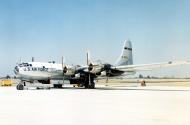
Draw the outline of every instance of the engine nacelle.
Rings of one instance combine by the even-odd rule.
[[[101,74],[102,77],[108,76],[107,75],[106,71],[102,71]]]
[[[76,73],[78,74],[75,74],[75,78],[80,78],[80,73]]]
[[[90,71],[89,69],[90,73],[97,74],[101,72],[103,68],[103,66],[101,65],[95,65],[97,66],[92,66],[90,69],[89,67]]]
[[[66,75],[68,76],[75,75],[76,70],[75,67],[71,67],[65,66],[63,70],[65,76]]]

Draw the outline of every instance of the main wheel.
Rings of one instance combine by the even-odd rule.
[[[90,81],[89,85],[89,89],[94,89],[95,87],[94,77],[90,77],[90,79],[89,83]]]
[[[84,85],[86,89],[94,89],[95,87],[95,83],[93,82],[89,83],[88,81],[87,83],[84,84],[86,85]]]
[[[85,89],[88,89],[89,87],[89,83],[86,82],[84,85]]]
[[[94,78],[92,77],[91,76],[89,81],[89,77],[86,77],[84,86],[85,86],[86,89],[94,89],[95,87]]]
[[[95,83],[93,82],[91,82],[89,86],[89,89],[94,89],[95,87]]]
[[[17,90],[24,90],[24,85],[20,83],[16,86]]]
[[[53,84],[53,87],[56,88],[62,88],[62,84]]]

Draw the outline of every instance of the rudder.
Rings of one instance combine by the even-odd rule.
[[[117,66],[126,65],[132,65],[133,64],[132,49],[132,45],[130,40],[126,40],[124,43],[124,45],[121,55],[118,59],[115,65]]]

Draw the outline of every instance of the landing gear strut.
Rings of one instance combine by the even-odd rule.
[[[88,76],[90,77],[86,77],[85,80],[85,84],[84,85],[86,89],[94,89],[95,87],[94,77],[90,75]]]
[[[94,89],[95,87],[95,83],[90,83],[92,84],[85,83],[85,85],[84,85],[86,89]]]
[[[70,84],[72,84],[76,85],[76,84],[80,87],[85,87],[87,89],[94,89],[95,87],[94,77],[95,78],[97,77],[93,74],[86,73],[82,74],[79,78],[77,78],[74,77],[70,79]]]

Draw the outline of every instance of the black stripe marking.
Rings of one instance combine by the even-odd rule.
[[[132,48],[125,47],[125,48],[123,49],[132,51]]]

